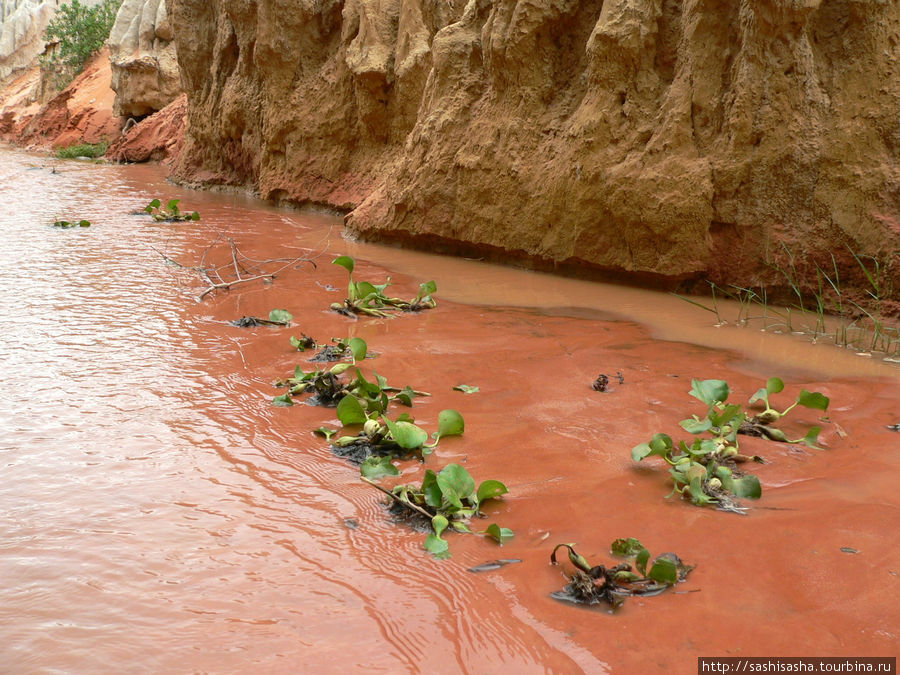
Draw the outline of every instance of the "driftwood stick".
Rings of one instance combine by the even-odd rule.
[[[418,506],[400,498],[392,492],[379,485],[367,477],[362,476],[361,479],[387,495],[392,499],[418,512],[430,520],[435,516]]]

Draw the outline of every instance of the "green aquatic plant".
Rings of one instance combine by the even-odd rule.
[[[355,436],[342,436],[331,442],[336,454],[361,464],[370,457],[386,457],[416,455],[424,457],[432,453],[442,437],[462,435],[465,429],[464,419],[458,411],[451,409],[442,410],[438,417],[438,430],[429,436],[426,430],[416,424],[414,419],[407,413],[403,413],[392,420],[377,407],[368,412],[356,396],[345,396],[337,406],[336,414],[344,426],[362,425],[362,430]]]
[[[802,390],[793,404],[780,412],[770,406],[769,397],[783,390],[785,384],[778,378],[770,378],[765,387],[758,390],[749,403],[764,402],[766,410],[754,417],[742,405],[726,403],[730,393],[727,382],[720,380],[693,380],[690,394],[708,406],[704,417],[694,416],[679,423],[682,428],[695,437],[691,442],[681,441],[676,445],[671,437],[664,433],[656,433],[649,442],[639,444],[632,449],[632,457],[636,462],[657,455],[668,463],[674,484],[673,494],[677,493],[699,506],[713,505],[722,510],[742,513],[746,510],[736,504],[735,498],[759,499],[762,489],[757,478],[740,470],[737,465],[750,461],[763,462],[760,456],[747,456],[740,453],[738,434],[761,436],[775,441],[805,444],[815,448],[822,427],[812,426],[803,438],[789,440],[782,430],[771,426],[798,405],[822,411],[828,410],[829,398],[819,393]]]
[[[502,482],[492,479],[486,480],[476,487],[475,481],[466,469],[456,463],[445,466],[438,473],[430,469],[426,470],[421,485],[399,485],[390,490],[382,487],[364,475],[363,480],[388,495],[392,501],[392,511],[399,516],[411,516],[428,525],[431,530],[424,543],[424,549],[439,559],[450,558],[449,543],[443,536],[447,531],[474,533],[469,524],[473,517],[482,515],[480,509],[483,503],[491,499],[496,499],[509,492]],[[503,544],[514,536],[512,530],[491,523],[484,531],[476,532]]]
[[[153,199],[143,210],[150,215],[155,222],[175,222],[200,221],[200,214],[196,211],[188,213],[182,212],[179,207],[180,199],[170,199],[163,209],[161,199]]]
[[[274,405],[293,406],[293,397],[305,394],[313,394],[314,398],[309,403],[320,405],[337,405],[338,418],[345,424],[352,424],[361,415],[386,412],[390,403],[394,402],[411,407],[413,399],[418,396],[430,396],[429,392],[419,391],[407,386],[401,388],[389,385],[384,377],[373,371],[374,381],[368,380],[359,368],[355,368],[355,375],[351,378],[346,376],[349,370],[369,356],[367,343],[362,338],[351,338],[337,342],[339,358],[350,358],[349,362],[338,363],[327,370],[318,368],[308,371],[297,365],[292,377],[278,380],[273,384],[278,387],[289,387],[289,392],[273,399]],[[333,361],[332,357],[320,358],[321,352],[311,361]],[[348,396],[354,400],[344,402]]]
[[[557,551],[561,548],[567,549],[568,557],[575,569],[568,577],[569,582],[563,590],[551,594],[554,598],[580,604],[594,605],[605,602],[614,609],[620,607],[627,597],[638,595],[655,595],[678,583],[685,581],[693,566],[684,564],[678,556],[672,553],[664,553],[651,560],[651,553],[636,538],[616,539],[611,545],[613,555],[632,560],[634,565],[628,561],[609,567],[602,565],[591,565],[586,558],[576,551],[573,544],[558,544],[551,553],[551,564],[557,565]]]
[[[433,296],[437,289],[435,281],[430,281],[420,284],[420,290],[416,297],[408,301],[395,297],[386,296],[385,289],[392,284],[389,277],[385,284],[373,284],[367,281],[354,281],[355,260],[349,256],[339,256],[331,262],[346,269],[350,277],[347,297],[343,303],[333,303],[330,308],[346,315],[360,314],[384,318],[392,316],[397,311],[414,312],[435,307]]]
[[[91,225],[90,221],[84,219],[76,221],[56,220],[53,224],[53,226],[58,228],[65,229],[77,228],[90,227]]]
[[[244,316],[239,319],[229,322],[232,325],[239,327],[251,327],[263,325],[276,326],[289,326],[293,318],[292,314],[286,310],[282,309],[274,309],[270,311],[268,319],[250,316]]]
[[[85,143],[75,144],[64,147],[57,148],[54,153],[56,157],[61,159],[88,158],[95,159],[103,156],[109,147],[109,143],[104,141],[96,144]]]

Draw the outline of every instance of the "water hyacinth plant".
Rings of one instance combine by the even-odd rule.
[[[373,284],[367,281],[354,281],[355,260],[349,256],[340,256],[331,261],[336,265],[343,267],[347,270],[350,278],[347,297],[343,303],[333,303],[330,308],[345,315],[356,315],[360,314],[384,318],[393,316],[396,311],[414,312],[435,307],[436,304],[432,296],[438,290],[434,280],[420,284],[420,290],[416,297],[408,301],[395,297],[390,297],[385,294],[385,290],[391,284],[390,277],[385,284]]]
[[[392,501],[392,510],[398,515],[408,511],[430,526],[431,531],[424,542],[424,548],[437,558],[450,558],[449,543],[443,536],[447,530],[464,533],[474,533],[469,524],[472,518],[479,515],[481,505],[488,500],[498,498],[509,491],[499,480],[486,480],[477,486],[469,472],[459,464],[449,464],[438,472],[427,469],[421,485],[399,485],[388,491],[364,475],[364,480],[389,496]],[[485,530],[478,533],[495,540],[501,544],[513,537],[513,531],[491,523]]]
[[[637,595],[657,595],[673,585],[685,581],[693,566],[685,565],[678,556],[672,553],[664,553],[651,560],[651,553],[636,538],[616,539],[611,545],[611,550],[614,555],[632,560],[634,564],[626,562],[609,567],[602,565],[591,565],[586,558],[576,551],[573,544],[558,544],[551,553],[551,564],[557,565],[557,551],[561,548],[567,549],[569,560],[576,569],[568,576],[569,582],[563,590],[550,594],[554,598],[580,604],[592,605],[606,603],[613,609],[619,608],[627,597]]]
[[[346,426],[361,424],[363,429],[355,436],[343,436],[331,441],[335,454],[363,465],[362,472],[366,476],[368,465],[364,463],[371,457],[390,457],[416,455],[423,458],[433,452],[441,438],[464,434],[465,424],[462,416],[457,410],[445,409],[439,413],[438,430],[431,435],[431,443],[427,431],[418,425],[408,413],[403,413],[394,419],[376,410],[367,413],[355,396],[347,396],[341,401],[336,412],[341,422]]]
[[[200,221],[200,214],[196,211],[185,213],[181,212],[178,206],[180,200],[176,199],[172,199],[168,201],[165,208],[162,208],[162,203],[160,199],[153,199],[143,210],[152,217],[155,222],[175,222]]]
[[[720,380],[693,380],[690,394],[708,406],[703,418],[695,415],[680,422],[680,427],[696,437],[690,442],[682,440],[676,445],[669,435],[657,432],[649,442],[639,444],[632,449],[632,457],[636,462],[652,456],[658,456],[668,463],[674,484],[673,494],[677,493],[699,506],[713,505],[722,510],[742,513],[746,510],[736,504],[735,498],[758,499],[761,495],[761,487],[756,477],[742,472],[737,465],[750,461],[763,462],[760,456],[747,456],[740,453],[738,434],[748,434],[788,443],[802,443],[815,448],[822,427],[812,426],[804,437],[791,441],[781,430],[770,426],[798,405],[822,411],[826,411],[830,400],[820,393],[803,390],[792,405],[780,413],[769,405],[769,396],[783,390],[785,384],[778,378],[770,378],[765,387],[758,390],[750,400],[751,404],[761,400],[767,408],[758,415],[752,416],[742,405],[726,403],[730,393],[727,382]]]

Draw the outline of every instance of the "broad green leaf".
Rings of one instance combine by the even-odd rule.
[[[647,457],[656,455],[664,457],[669,453],[672,448],[672,439],[667,434],[659,433],[653,437],[649,443],[643,443],[638,445],[633,448],[631,453],[634,461],[640,461]]]
[[[509,492],[507,488],[501,481],[490,479],[482,482],[477,491],[476,496],[478,504],[480,504],[489,499],[496,498]]]
[[[714,426],[721,427],[727,424],[739,414],[742,410],[742,406],[737,404],[729,404],[725,406],[723,410],[712,415],[712,421]]]
[[[637,554],[635,562],[635,566],[642,576],[646,576],[646,566],[650,556],[650,552],[646,548],[642,548]]]
[[[364,339],[356,337],[350,339],[347,345],[352,354],[355,361],[361,361],[366,358],[367,350],[367,345]]]
[[[471,497],[475,489],[475,482],[467,470],[460,465],[455,463],[445,466],[437,475],[437,483],[444,497],[449,503],[458,508],[463,508],[462,500]]]
[[[331,437],[339,431],[335,429],[331,429],[324,427],[320,427],[312,431],[316,434],[320,435],[325,437],[326,441],[330,441]]]
[[[336,364],[328,371],[335,375],[341,375],[354,365],[346,362]]]
[[[380,295],[377,289],[369,282],[366,281],[356,282],[356,291],[359,299],[364,300],[367,298],[371,300],[370,296],[375,297]]]
[[[491,523],[485,531],[485,535],[491,537],[501,545],[511,539],[514,535],[513,531],[508,528],[502,528],[496,524]]]
[[[348,256],[340,256],[332,261],[332,264],[340,265],[346,269],[348,273],[352,275],[355,266],[354,259]]]
[[[305,351],[306,347],[303,341],[291,335],[290,340],[291,346],[300,351]]]
[[[395,422],[390,420],[386,417],[382,418],[389,430],[392,437],[400,447],[410,450],[419,448],[428,440],[427,432],[414,424],[407,422],[399,421]]]
[[[289,324],[293,318],[293,315],[285,309],[272,309],[269,314],[269,320]]]
[[[449,520],[444,516],[439,514],[432,517],[432,525],[434,532],[437,537],[441,537],[442,533],[446,530],[449,525]]]
[[[375,479],[390,475],[395,476],[400,475],[400,470],[390,461],[390,457],[385,456],[383,457],[370,456],[363,461],[361,465],[361,475],[368,478]]]
[[[336,415],[343,425],[363,424],[367,419],[365,411],[360,402],[354,395],[347,395],[342,398],[338,404],[336,410]]]
[[[780,393],[784,388],[784,384],[781,379],[776,377],[772,377],[767,380],[766,386],[766,390],[769,395],[774,394]]]
[[[414,391],[408,385],[399,392],[393,398],[398,401],[404,405],[410,407],[412,406],[412,400],[416,395]]]
[[[471,394],[479,392],[480,388],[477,386],[473,386],[465,384],[460,384],[452,388],[453,390],[460,391],[466,394]]]
[[[418,295],[418,299],[424,298],[436,292],[437,290],[436,281],[432,280],[427,282],[420,284],[420,290]]]
[[[797,441],[811,447],[818,448],[818,437],[822,429],[818,425],[810,428],[805,436]]]
[[[711,439],[702,439],[699,444],[693,444],[689,450],[690,454],[697,456],[709,454],[717,451],[718,447],[719,447],[715,440]]]
[[[289,407],[294,405],[294,403],[290,393],[287,393],[282,395],[274,397],[271,403],[275,406],[282,407]]]
[[[79,227],[88,227],[91,225],[90,221],[86,220],[81,220],[77,223]]]
[[[180,201],[179,199],[170,199],[167,204],[166,210],[173,211],[177,212]]]
[[[652,579],[658,582],[673,585],[677,583],[678,579],[678,569],[676,564],[673,560],[663,557],[658,557],[653,563],[647,576]]]
[[[197,211],[193,211],[190,216],[190,220],[195,221],[199,221],[200,219],[200,215]]]
[[[161,205],[161,201],[158,199],[153,199],[148,205],[145,210],[149,212],[156,208],[159,208]]]
[[[679,425],[688,432],[692,434],[697,434],[702,433],[708,430],[712,427],[712,423],[710,419],[706,418],[702,420],[699,420],[695,418],[682,420]]]
[[[424,545],[425,550],[432,554],[435,558],[442,559],[446,559],[451,557],[449,550],[449,543],[445,540],[433,534],[429,534],[426,539]]]
[[[446,409],[439,412],[438,433],[440,437],[457,435],[461,435],[464,431],[465,425],[462,415],[457,411],[452,409]]]
[[[761,496],[761,487],[758,479],[756,476],[748,474],[738,479],[732,479],[730,490],[735,496],[744,498],[759,499]]]
[[[470,534],[473,533],[466,523],[458,520],[453,520],[450,525],[453,529],[458,532]],[[456,515],[460,515],[458,511]]]
[[[749,400],[750,404],[754,403],[759,400],[761,400],[765,402],[767,408],[769,407],[768,398],[769,393],[766,388],[759,388],[753,395]]]
[[[830,401],[828,397],[818,392],[810,392],[803,388],[797,399],[798,404],[808,408],[815,409],[823,411],[827,411]]]
[[[422,491],[426,504],[436,509],[442,507],[442,496],[441,489],[437,482],[437,476],[433,470],[427,469],[423,478],[422,487]]]
[[[725,402],[730,394],[727,382],[720,380],[707,380],[701,381],[694,379],[692,382],[692,388],[689,393],[696,398],[705,403],[712,408],[716,403]]]
[[[717,501],[711,497],[702,489],[702,478],[695,476],[690,481],[689,485],[690,489],[690,495],[692,503],[702,506]]]
[[[639,552],[645,548],[641,542],[635,538],[618,538],[611,545],[611,551],[614,555],[626,557],[636,556]]]

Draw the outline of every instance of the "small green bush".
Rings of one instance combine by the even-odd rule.
[[[76,0],[71,0],[71,3],[62,4],[46,29],[44,37],[49,42],[59,44],[41,59],[43,67],[52,74],[55,86],[60,89],[64,87],[77,75],[81,72],[86,61],[103,46],[109,35],[122,0],[106,0],[95,6],[89,7]]]
[[[71,159],[79,157],[86,157],[93,158],[102,157],[106,152],[109,146],[108,141],[95,144],[75,144],[65,147],[58,148],[55,153],[56,157],[62,159]]]

